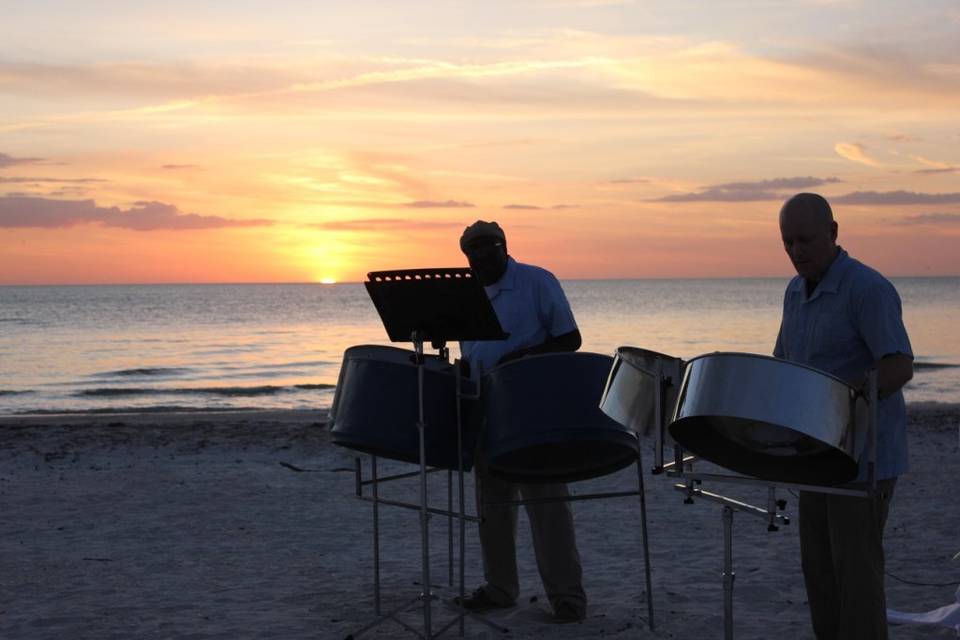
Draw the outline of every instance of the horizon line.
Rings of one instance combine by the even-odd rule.
[[[0,287],[83,287],[106,286],[220,286],[233,285],[244,286],[267,285],[314,285],[324,287],[346,285],[364,284],[365,280],[347,280],[327,283],[305,280],[307,281],[187,281],[139,282],[43,283],[0,283]],[[797,274],[781,275],[723,276],[682,276],[585,278],[557,278],[563,282],[600,282],[700,280],[758,280],[791,279]],[[926,278],[959,278],[960,273],[954,274],[926,274],[884,275],[889,279]]]

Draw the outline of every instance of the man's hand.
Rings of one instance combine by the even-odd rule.
[[[913,358],[902,353],[884,355],[876,364],[878,393],[879,398],[883,399],[899,391],[913,376]],[[864,386],[866,382],[866,377],[863,382],[859,386]]]
[[[581,346],[582,340],[579,330],[575,330],[559,336],[549,338],[541,344],[531,347],[520,349],[509,353],[500,358],[497,364],[502,364],[508,362],[530,355],[536,355],[545,353],[566,352],[574,352]]]
[[[877,364],[878,392],[880,399],[885,398],[899,391],[913,376],[913,361],[912,357],[902,353],[885,355]]]

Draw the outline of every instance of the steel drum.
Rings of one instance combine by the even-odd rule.
[[[696,357],[688,362],[670,433],[676,442],[699,457],[740,473],[766,480],[827,485],[852,481],[858,473],[858,459],[866,438],[866,402],[856,390],[834,376],[806,366],[770,357],[741,353],[714,353]]]
[[[657,368],[659,363],[659,375],[674,382],[661,394],[661,420],[671,415],[676,402],[683,370],[683,361],[675,357],[639,348],[623,346],[617,349],[604,391],[600,401],[600,409],[610,418],[644,436],[650,436],[657,427],[655,417],[655,406],[657,395],[661,391]]]
[[[382,457],[419,464],[419,415],[418,374],[413,351],[386,346],[361,345],[348,348],[345,352],[330,415],[333,444]],[[453,365],[434,356],[426,356],[424,366],[425,459],[429,466],[451,469],[458,468],[457,431],[456,378]],[[465,469],[471,469],[476,438],[466,419],[463,426],[463,460]]]
[[[614,472],[634,462],[637,454],[637,438],[634,433],[603,414],[597,405],[612,363],[612,357],[591,353],[553,353],[519,359],[496,367],[485,375],[481,384],[485,424],[483,438],[484,454],[489,470],[496,475],[516,482],[533,483],[566,482],[588,479]]]

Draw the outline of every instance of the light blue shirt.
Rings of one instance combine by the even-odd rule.
[[[841,249],[822,280],[808,299],[805,280],[798,275],[791,280],[785,291],[782,322],[773,356],[801,363],[832,374],[852,384],[860,383],[865,373],[885,356],[899,353],[912,356],[911,345],[902,320],[901,301],[893,285],[879,273],[854,259]],[[877,456],[876,479],[897,477],[908,470],[905,403],[901,390],[878,402]],[[869,452],[866,448],[861,459],[860,480],[866,479],[866,460]]]
[[[502,356],[517,350],[539,345],[551,337],[556,337],[576,330],[577,326],[572,311],[559,282],[553,274],[542,268],[517,262],[512,258],[508,258],[507,269],[499,281],[485,289],[503,329],[510,335],[506,340],[494,341],[462,341],[460,345],[462,358],[470,363],[471,373],[474,377],[495,367]]]

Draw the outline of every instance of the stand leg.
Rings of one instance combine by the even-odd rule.
[[[455,367],[457,372],[455,380],[456,388],[457,432],[458,478],[459,522],[459,553],[458,557],[459,571],[459,602],[463,602],[465,595],[465,500],[463,456],[462,421],[461,390],[460,366]],[[458,637],[465,637],[465,616],[460,615],[458,622]]]
[[[376,456],[371,456],[371,470],[373,505],[373,534],[374,542],[373,546],[374,564],[374,593],[375,611],[378,617],[381,613],[380,563],[379,548],[379,511],[377,473],[377,460]]]
[[[733,640],[733,587],[735,575],[732,568],[732,535],[733,509],[728,506],[724,506],[722,514],[723,525],[724,553],[723,587],[724,593],[724,640]]]
[[[651,631],[655,630],[652,588],[652,580],[649,549],[645,493],[644,482],[640,452],[639,438],[638,437],[637,454],[638,490],[640,499],[642,543],[643,547],[645,579],[645,583],[648,612],[648,626]]]
[[[447,508],[448,516],[447,522],[448,542],[448,586],[452,587],[454,583],[453,534],[453,473],[449,469],[447,472],[447,490],[448,504]]]
[[[421,526],[422,560],[422,587],[424,591],[422,595],[423,600],[424,636],[425,640],[431,640],[432,636],[431,627],[431,616],[432,598],[430,574],[429,533],[429,517],[427,499],[427,478],[425,454],[425,426],[424,419],[423,380],[424,373],[422,359],[418,365],[419,415],[418,427],[419,437],[420,472]]]

